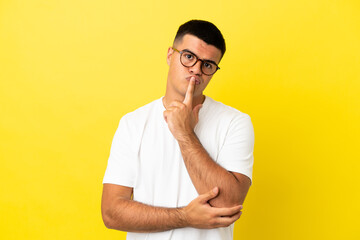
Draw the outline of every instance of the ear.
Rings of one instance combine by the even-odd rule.
[[[167,64],[170,65],[171,58],[174,51],[171,46],[170,48],[169,46],[167,54]]]

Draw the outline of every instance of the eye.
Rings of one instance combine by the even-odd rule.
[[[195,57],[193,55],[189,53],[185,53],[184,55],[186,59],[191,60]]]
[[[204,67],[208,69],[212,69],[213,68],[213,64],[206,62],[204,62]]]

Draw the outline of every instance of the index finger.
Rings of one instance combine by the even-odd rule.
[[[183,103],[189,106],[192,106],[193,95],[195,83],[195,77],[191,77],[189,81],[189,83]]]

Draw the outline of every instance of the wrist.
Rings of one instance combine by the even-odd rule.
[[[192,130],[188,130],[190,131],[187,131],[178,136],[176,139],[179,143],[180,144],[184,143],[186,144],[190,143],[194,141],[194,139],[197,139],[197,137],[194,131]]]
[[[188,221],[187,212],[186,207],[181,207],[183,208],[178,208],[177,210],[180,222],[180,225],[182,228],[186,227],[190,227],[190,225]]]

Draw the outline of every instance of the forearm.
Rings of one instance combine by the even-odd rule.
[[[104,223],[109,228],[129,232],[159,232],[179,228],[186,227],[187,225],[183,211],[181,208],[170,208],[154,207],[128,199],[119,198],[114,200],[111,207],[107,209],[107,211],[103,213]]]
[[[193,97],[195,81],[195,78],[191,78],[189,82],[188,88],[183,102],[177,101],[173,101],[167,106],[164,112],[164,118],[168,125],[170,131],[178,142],[186,167],[194,186],[199,194],[201,194],[214,187],[218,187],[220,192],[217,198],[210,200],[210,205],[218,207],[224,207],[233,206],[241,204],[244,200],[250,185],[249,179],[243,180],[243,176],[238,173],[231,173],[213,161],[200,142],[194,132],[194,129],[199,120],[199,111],[202,105],[197,103],[197,106],[193,101]]]
[[[236,179],[234,175],[216,163],[208,154],[197,137],[194,133],[179,141],[178,141],[187,170],[194,185],[199,194],[201,194],[214,187],[217,186],[220,191],[218,196],[210,201],[210,205],[217,207],[225,207],[237,205],[243,202],[247,192],[241,191],[240,182]]]

